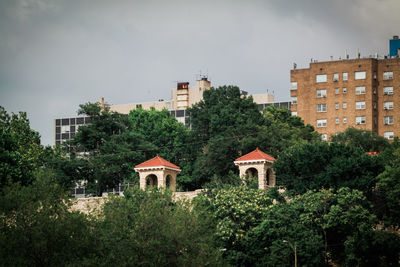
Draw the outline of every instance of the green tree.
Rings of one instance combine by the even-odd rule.
[[[280,155],[273,165],[277,176],[277,183],[287,188],[289,194],[301,194],[311,189],[332,188],[349,187],[353,189],[357,189],[370,194],[376,182],[375,177],[383,171],[384,165],[381,157],[366,155],[362,150],[342,144],[321,142],[317,143],[307,143],[298,145],[288,149]]]
[[[197,103],[187,110],[190,115],[190,122],[195,138],[203,143],[201,144],[206,144],[210,138],[218,136],[229,131],[233,131],[236,132],[239,127],[246,126],[261,125],[263,121],[262,116],[258,109],[257,105],[253,102],[252,98],[242,95],[240,89],[235,86],[222,86],[217,88],[212,88],[203,92],[203,100]]]
[[[23,185],[27,185],[33,183],[33,173],[42,163],[42,154],[43,150],[40,144],[40,137],[38,133],[30,128],[29,121],[25,112],[19,112],[19,114],[13,114],[9,115],[4,108],[0,106],[0,188],[8,184],[19,182]]]
[[[215,266],[223,265],[219,250],[212,246],[212,238],[215,228],[210,222],[211,218],[195,210],[187,202],[173,202],[169,191],[152,190],[154,191],[145,191],[136,188],[132,191],[125,191],[125,198],[113,198],[104,205],[104,212],[98,222],[97,230],[98,244],[96,256],[89,265],[105,266],[116,265],[129,266],[133,265],[138,266]]]
[[[235,86],[223,86],[216,88],[212,88],[203,93],[203,100],[188,109],[190,116],[190,123],[193,135],[196,141],[192,144],[196,147],[197,155],[196,160],[193,166],[192,176],[194,188],[202,187],[205,183],[209,182],[214,175],[224,181],[229,181],[228,173],[231,171],[237,173],[237,169],[232,162],[240,155],[241,143],[243,139],[247,136],[256,134],[257,126],[263,124],[263,118],[252,98],[241,95],[240,89]]]
[[[51,172],[47,170],[40,170],[35,176],[33,184],[26,186],[22,186],[18,183],[6,186],[0,192],[0,256],[3,266],[52,266],[81,265],[81,260],[90,255],[92,247],[89,242],[91,238],[90,223],[82,213],[69,211],[70,203],[63,188],[56,183]]]
[[[344,132],[331,136],[331,143],[339,143],[348,145],[356,147],[360,149],[365,152],[380,152],[389,146],[388,140],[374,132],[366,130],[360,130],[353,128],[347,128]]]
[[[150,110],[144,110],[140,108],[130,112],[129,117],[131,124],[129,131],[141,134],[144,137],[146,141],[152,144],[153,148],[151,152],[151,156],[155,156],[157,154],[179,166],[182,170],[177,179],[180,187],[187,190],[192,184],[191,174],[193,167],[193,163],[197,154],[196,147],[193,143],[195,142],[190,130],[185,127],[185,125],[179,122],[165,109],[161,111],[158,111],[153,108]]]
[[[246,248],[249,254],[247,265],[262,266],[289,266],[293,264],[294,258],[294,252],[292,246],[296,246],[298,266],[321,266],[333,263],[345,266],[382,266],[398,264],[399,256],[399,246],[395,241],[400,239],[394,234],[373,229],[377,222],[376,216],[370,212],[370,205],[363,193],[357,190],[352,190],[348,188],[341,188],[337,190],[331,190],[309,191],[302,195],[294,198],[286,203],[277,204],[268,209],[262,223],[251,229],[245,240]]]
[[[391,226],[397,231],[400,227],[400,160],[400,147],[396,147],[391,153],[391,159],[386,166],[384,172],[380,174],[377,178],[377,188],[376,192],[378,196],[376,201],[374,201],[375,209],[378,215],[383,221],[387,226]],[[394,146],[398,146],[395,143]]]
[[[269,106],[263,110],[264,124],[258,127],[254,134],[247,136],[243,141],[241,147],[244,153],[250,152],[256,147],[269,154],[272,156],[276,157],[286,150],[290,147],[300,143],[305,143],[313,141],[320,141],[320,135],[316,132],[314,130],[313,126],[304,124],[300,117],[292,116],[290,110],[273,106]]]
[[[90,116],[91,120],[90,124],[80,127],[73,140],[66,147],[72,160],[83,158],[87,163],[82,165],[80,173],[85,174],[80,179],[87,182],[87,188],[89,192],[99,195],[108,188],[112,188],[124,181],[137,181],[134,170],[135,165],[148,159],[154,149],[154,145],[146,141],[146,139],[140,132],[131,131],[132,124],[127,115],[117,113],[110,111],[108,107],[102,107],[97,104],[88,103],[80,106],[79,114]],[[75,158],[70,155],[75,154]]]
[[[248,254],[243,242],[248,232],[262,222],[269,207],[272,203],[270,199],[265,195],[263,191],[256,189],[252,189],[240,186],[242,187],[232,187],[228,189],[219,190],[215,197],[211,202],[212,208],[217,221],[216,235],[219,246],[223,248],[225,258],[233,265],[242,265],[246,263]]]

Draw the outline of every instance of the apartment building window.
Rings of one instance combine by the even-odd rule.
[[[142,108],[142,105],[140,104],[136,104],[136,109]]]
[[[347,122],[347,118],[345,116],[343,119],[343,124],[346,124]]]
[[[327,134],[322,134],[321,137],[322,142],[323,141],[327,141]]]
[[[361,95],[366,93],[365,87],[363,86],[359,86],[354,89],[356,89],[355,91],[356,95]]]
[[[366,71],[358,71],[360,72],[355,72],[355,80],[361,80],[366,79]]]
[[[339,88],[335,88],[335,94],[339,94]]]
[[[322,90],[317,90],[317,98],[325,98],[327,94],[325,89],[320,89]]]
[[[336,118],[335,121],[336,124],[339,124],[340,122],[339,118]]]
[[[384,138],[388,139],[389,140],[393,140],[394,138],[394,132],[384,132]]]
[[[333,76],[333,81],[335,82],[339,81],[339,73],[334,73]]]
[[[347,88],[343,88],[342,90],[343,94],[346,94],[347,92]]]
[[[63,119],[61,120],[62,124],[63,125],[69,125],[70,121],[69,119]]]
[[[291,90],[297,90],[297,82],[291,82]]]
[[[384,125],[392,125],[394,123],[394,119],[393,116],[385,116],[384,119]]]
[[[383,94],[386,95],[393,95],[393,87],[384,87],[383,90]]]
[[[383,104],[384,110],[393,110],[394,106],[394,103],[392,102],[384,102]]]
[[[327,125],[327,119],[319,119],[321,120],[317,120],[317,128],[319,128],[326,127]]]
[[[338,110],[339,108],[339,103],[335,103],[335,109]]]
[[[297,97],[291,97],[291,101],[293,105],[296,105],[297,103]]]
[[[349,73],[345,72],[343,74],[343,80],[346,81],[348,80],[348,74]]]
[[[356,102],[356,110],[362,110],[366,108],[365,101],[359,101],[361,102]]]
[[[328,82],[327,81],[327,75],[325,74],[318,74],[320,75],[316,75],[316,83]]]
[[[384,72],[383,75],[383,80],[392,80],[393,78],[393,72]]]
[[[356,119],[356,124],[358,125],[367,123],[366,122],[366,117],[364,116],[357,116]]]
[[[326,112],[326,104],[317,104],[317,112]]]
[[[345,109],[347,108],[347,103],[345,102],[342,103],[342,108]]]
[[[292,111],[291,114],[293,116],[297,116],[297,112],[296,111]]]
[[[64,133],[69,133],[70,131],[70,126],[68,125],[64,126],[61,126],[61,131],[62,135]]]

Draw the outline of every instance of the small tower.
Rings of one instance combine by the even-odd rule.
[[[181,172],[181,169],[177,166],[166,160],[162,158],[157,155],[157,156],[140,164],[136,166],[134,170],[139,173],[140,179],[140,188],[144,189],[149,186],[155,186],[159,188],[161,187],[168,188],[174,192],[176,188],[176,178],[177,174]]]
[[[251,178],[258,178],[258,185],[259,189],[268,189],[268,187],[276,185],[276,179],[275,174],[271,167],[273,163],[276,159],[256,148],[257,149],[235,160],[233,163],[239,167],[240,176],[243,180],[247,174]]]

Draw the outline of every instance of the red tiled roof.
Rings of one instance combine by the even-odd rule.
[[[161,166],[168,167],[181,170],[180,169],[179,167],[166,160],[162,158],[157,155],[157,156],[140,164],[135,166],[135,168],[140,168],[153,167],[157,167]]]
[[[263,152],[257,148],[255,148],[257,149],[247,154],[236,159],[235,161],[247,161],[258,160],[262,160],[264,159],[268,161],[275,161],[275,158]]]

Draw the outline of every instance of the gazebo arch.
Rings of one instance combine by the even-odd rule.
[[[162,158],[157,155],[157,156],[136,166],[135,167],[135,171],[139,173],[140,181],[140,188],[145,190],[147,186],[157,186],[158,188],[162,187],[172,189],[170,190],[175,191],[176,187],[176,178],[177,174],[181,172],[181,169],[177,166],[166,160]]]
[[[257,171],[258,185],[259,189],[269,189],[267,188],[276,185],[276,179],[275,174],[271,166],[276,159],[256,148],[257,149],[235,160],[233,163],[239,167],[240,176],[243,180],[248,173],[249,176],[249,170],[253,170],[253,169]]]

